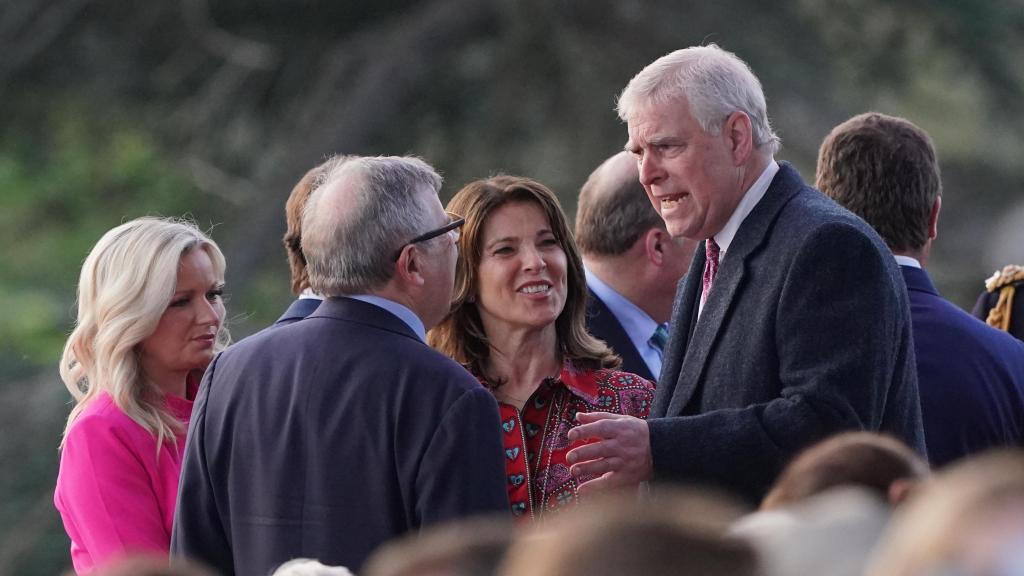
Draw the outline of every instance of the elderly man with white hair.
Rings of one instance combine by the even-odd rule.
[[[924,447],[907,295],[898,269],[880,237],[861,220],[804,183],[793,166],[773,159],[780,143],[769,123],[760,82],[740,58],[713,45],[681,49],[656,60],[631,80],[618,101],[618,112],[629,128],[626,149],[636,157],[641,184],[672,235],[702,242],[676,295],[656,398],[648,421],[612,414],[582,414],[570,440],[594,440],[569,453],[573,474],[601,476],[580,486],[582,491],[655,479],[694,482],[724,487],[757,502],[787,460],[804,447],[841,430],[864,429],[891,433],[922,453]]]

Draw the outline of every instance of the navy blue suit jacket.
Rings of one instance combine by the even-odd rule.
[[[929,458],[933,466],[941,466],[961,457],[995,446],[1018,446],[1024,441],[1024,345],[1013,337],[987,325],[940,297],[924,269],[901,266],[910,297],[922,411]]]
[[[344,565],[358,573],[365,559],[379,544],[421,526],[476,513],[508,511],[498,407],[492,395],[463,368],[426,345],[398,317],[376,306],[349,298],[327,299],[305,320],[255,334],[222,352],[207,370],[193,410],[185,452],[171,548],[173,554],[202,560],[223,575],[264,575],[295,556],[316,558],[328,565]]]
[[[587,329],[594,336],[606,342],[622,359],[621,371],[636,374],[648,380],[654,381],[655,377],[637,350],[626,332],[612,312],[603,301],[593,293],[589,292],[587,301],[586,314]]]
[[[273,325],[275,327],[286,325],[303,319],[309,316],[318,308],[322,301],[318,299],[310,298],[297,298],[288,308],[285,312]]]
[[[721,265],[702,314],[696,319],[706,255],[701,246],[677,292],[661,376],[648,422],[655,478],[714,484],[756,501],[761,498],[792,455],[813,443],[842,430],[861,429],[889,432],[925,454],[907,295],[898,268],[885,244],[866,223],[804,183],[788,163],[782,163],[764,197],[741,224]]]

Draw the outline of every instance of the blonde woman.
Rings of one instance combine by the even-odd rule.
[[[97,243],[83,264],[79,283],[77,325],[66,344],[60,367],[60,375],[76,402],[68,419],[61,448],[61,460],[54,501],[71,541],[71,555],[76,573],[89,572],[117,558],[139,552],[168,553],[185,434],[200,376],[217,351],[227,343],[222,298],[225,262],[217,245],[192,224],[171,219],[139,218],[110,230]]]

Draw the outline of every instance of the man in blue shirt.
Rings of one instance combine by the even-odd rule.
[[[622,357],[624,370],[654,381],[660,373],[667,328],[677,283],[689,266],[697,241],[681,238],[673,238],[667,233],[664,222],[648,200],[639,182],[636,160],[626,152],[620,152],[603,162],[590,176],[580,191],[575,226],[575,236],[584,260],[589,295],[587,309],[587,329],[595,336],[605,341]]]

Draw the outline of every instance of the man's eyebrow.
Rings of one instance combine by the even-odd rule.
[[[648,144],[653,145],[667,145],[678,144],[682,142],[684,139],[678,136],[666,135],[656,135],[647,139]]]

